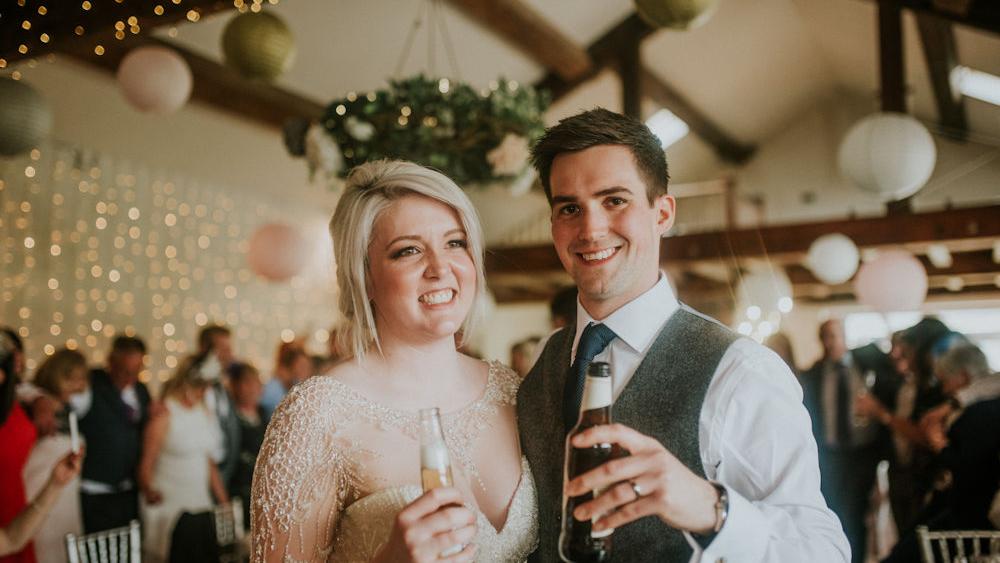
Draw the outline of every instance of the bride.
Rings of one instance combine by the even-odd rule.
[[[408,162],[381,161],[364,164],[352,171],[330,224],[338,270],[339,307],[347,322],[341,344],[354,355],[328,372],[294,387],[272,417],[255,469],[252,499],[252,561],[524,561],[537,545],[536,497],[530,470],[520,451],[513,405],[520,380],[511,369],[464,355],[455,350],[479,319],[485,288],[482,233],[475,210],[462,190],[444,175]],[[455,486],[421,494],[418,410],[427,407],[440,407],[446,443],[451,453]],[[452,546],[466,546],[458,553],[450,556]]]

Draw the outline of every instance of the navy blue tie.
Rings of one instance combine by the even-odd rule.
[[[614,332],[605,325],[591,323],[584,329],[577,347],[576,357],[574,361],[564,385],[563,407],[564,431],[569,432],[578,420],[580,404],[582,397],[587,368],[596,355],[600,354],[616,336]]]

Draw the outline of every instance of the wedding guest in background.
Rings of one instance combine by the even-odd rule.
[[[230,384],[240,423],[241,434],[239,465],[229,485],[230,497],[239,497],[242,501],[244,513],[244,524],[249,530],[250,497],[253,474],[258,453],[262,444],[267,423],[267,419],[264,409],[259,403],[262,391],[262,386],[258,370],[248,363],[237,363],[230,366],[229,370]]]
[[[839,319],[832,319],[820,324],[819,336],[823,349],[823,357],[802,375],[803,401],[811,416],[813,433],[817,442],[823,494],[830,506],[840,519],[851,545],[853,562],[863,563],[867,554],[867,532],[865,524],[878,463],[891,456],[889,435],[877,421],[867,416],[859,417],[855,410],[855,399],[860,396],[875,395],[885,404],[894,405],[898,382],[887,356],[872,345],[852,350],[847,349],[843,325]]]
[[[779,355],[793,373],[798,377],[800,373],[795,362],[793,347],[789,338],[784,332],[778,332],[773,334],[765,340],[765,345]]]
[[[576,312],[578,291],[576,286],[568,286],[558,291],[550,301],[550,325],[552,329],[558,329],[573,324],[576,319]]]
[[[219,470],[211,456],[220,440],[214,415],[205,403],[206,390],[221,377],[223,368],[215,355],[210,353],[182,364],[162,388],[163,413],[151,419],[144,436],[142,457],[139,467],[138,478],[143,497],[142,518],[144,533],[143,547],[154,561],[166,561],[169,554],[171,536],[176,522],[184,512],[194,513],[210,509],[213,505],[213,494],[218,503],[228,502],[228,494]]]
[[[213,453],[213,458],[216,462],[224,482],[228,483],[235,472],[239,459],[239,423],[235,408],[229,393],[227,368],[235,361],[230,328],[222,325],[215,324],[204,327],[198,334],[198,349],[195,357],[203,358],[211,354],[215,356],[223,367],[223,372],[220,378],[212,382],[206,393],[206,403],[211,411],[215,414],[222,439]]]
[[[265,418],[269,418],[291,388],[311,376],[313,372],[312,361],[299,342],[281,343],[278,349],[274,374],[264,387],[260,402],[265,414]]]
[[[82,453],[69,453],[59,460],[51,469],[45,484],[29,505],[4,526],[0,526],[0,561],[7,561],[5,556],[21,551],[28,542],[42,527],[62,493],[65,486],[79,474],[83,455]],[[57,545],[63,551],[60,560],[65,560],[65,548],[61,538]]]
[[[517,342],[511,348],[511,354],[510,367],[523,378],[530,370],[538,354],[537,347],[541,339],[539,336],[532,336]]]
[[[56,431],[56,412],[59,407],[56,401],[47,395],[28,391],[16,391],[17,399],[22,405],[33,424],[39,437],[50,435]],[[14,351],[13,370],[11,374],[16,384],[21,385],[26,381],[25,375],[26,363],[23,343],[16,331],[9,327],[0,327],[0,332],[4,333],[13,346]]]
[[[23,469],[36,439],[36,431],[25,412],[15,398],[15,388],[18,382],[14,375],[16,371],[16,345],[7,332],[0,332],[0,528],[7,528],[27,506]],[[0,563],[35,563],[36,559],[33,544],[27,543],[17,551],[0,557]]]
[[[937,455],[933,465],[937,473],[935,496],[917,520],[914,525],[925,525],[932,530],[967,530],[990,529],[993,525],[990,519],[991,503],[1000,486],[1000,425],[1000,399],[988,393],[972,399],[956,412],[950,421],[944,417],[937,418],[934,424],[926,425],[928,445]],[[981,349],[971,343],[963,342],[945,352],[936,363],[936,375],[946,396],[953,397],[962,389],[975,385],[981,386],[991,378],[1000,378],[990,370],[987,360]],[[918,543],[914,528],[900,531],[901,539],[886,561],[893,562],[915,561],[919,559]]]
[[[88,385],[88,370],[85,357],[76,350],[60,349],[44,360],[35,373],[31,383],[38,391],[45,394],[58,406],[57,417],[57,431],[50,435],[38,439],[27,462],[24,473],[27,493],[30,498],[39,494],[51,483],[50,473],[72,450],[68,418],[70,396],[85,391]],[[64,538],[67,533],[81,534],[83,529],[80,511],[80,492],[79,479],[74,475],[71,479],[60,484],[61,492],[55,502],[51,513],[35,537],[35,549],[38,560],[43,563],[66,560]]]
[[[141,338],[120,335],[114,339],[104,368],[97,368],[90,372],[88,390],[71,397],[70,402],[79,419],[79,428],[88,445],[88,454],[84,460],[81,475],[81,509],[85,533],[90,533],[128,525],[131,520],[139,518],[138,505],[138,491],[135,478],[142,448],[142,433],[148,420],[151,400],[147,387],[137,379],[143,367],[147,347]]]

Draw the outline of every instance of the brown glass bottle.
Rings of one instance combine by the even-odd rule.
[[[593,362],[588,366],[578,422],[566,437],[564,480],[568,481],[603,464],[607,461],[628,454],[624,450],[611,444],[600,444],[587,448],[574,448],[570,443],[572,437],[593,426],[610,424],[612,420],[611,409],[613,389],[610,367],[606,362]],[[602,491],[592,491],[576,497],[563,498],[562,526],[559,543],[560,558],[565,562],[576,563],[597,563],[610,561],[612,557],[612,534],[614,530],[592,531],[592,525],[599,517],[586,521],[574,519],[573,512],[576,507],[593,499]]]

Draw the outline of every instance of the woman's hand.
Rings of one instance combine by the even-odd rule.
[[[427,562],[431,561],[458,562],[474,561],[476,548],[472,542],[476,535],[475,514],[463,505],[463,499],[455,488],[446,487],[429,491],[404,508],[397,516],[388,542],[373,559],[377,562]],[[456,553],[450,553],[457,546],[463,548]]]
[[[64,486],[77,475],[81,470],[84,451],[82,446],[80,452],[76,453],[71,452],[58,461],[50,472],[50,482],[59,487]]]

